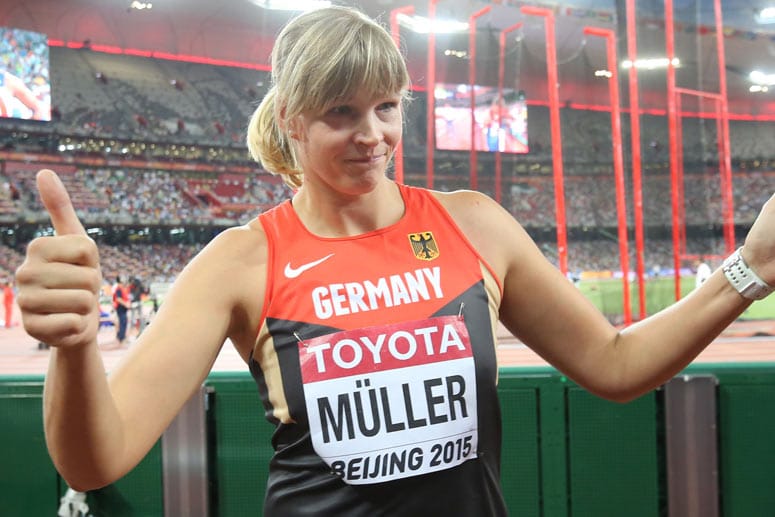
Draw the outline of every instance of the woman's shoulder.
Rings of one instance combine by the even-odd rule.
[[[481,211],[489,212],[491,210],[496,210],[501,208],[492,198],[481,192],[471,190],[459,189],[461,190],[447,191],[427,190],[431,195],[446,209],[454,216],[474,216],[481,215]]]
[[[226,260],[258,265],[265,262],[267,243],[266,233],[257,218],[243,225],[228,228],[217,235],[207,244],[200,254],[202,259],[220,261]]]
[[[470,190],[459,190],[448,192],[431,191],[432,194],[447,211],[462,232],[492,268],[500,279],[504,278],[508,264],[519,250],[524,249],[529,238],[517,220],[498,203],[486,194]]]

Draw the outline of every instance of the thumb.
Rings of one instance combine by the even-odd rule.
[[[69,196],[63,184],[57,175],[53,171],[46,169],[39,171],[36,177],[36,181],[41,201],[49,214],[55,231],[57,235],[78,234],[86,234],[85,230],[78,218]]]

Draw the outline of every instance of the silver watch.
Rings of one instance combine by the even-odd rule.
[[[725,259],[722,265],[722,269],[727,279],[732,285],[743,297],[753,300],[760,300],[766,297],[775,290],[758,276],[745,262],[740,252],[742,248],[738,248],[735,252]]]

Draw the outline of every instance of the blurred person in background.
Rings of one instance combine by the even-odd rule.
[[[144,326],[142,308],[143,286],[141,280],[137,277],[132,277],[129,284],[128,288],[130,299],[130,305],[128,321],[129,327],[139,334]]]
[[[12,325],[15,294],[12,280],[9,279],[4,282],[3,291],[4,315],[4,324],[6,328],[11,328]]]
[[[125,285],[121,276],[117,276],[113,288],[112,300],[114,310],[118,320],[116,336],[117,346],[121,347],[126,339],[128,327],[128,312],[131,307],[131,297],[129,288]]]
[[[701,285],[711,276],[712,272],[711,268],[703,256],[699,258],[694,262],[695,270],[695,288],[697,288]]]

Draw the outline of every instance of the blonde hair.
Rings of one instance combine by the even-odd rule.
[[[344,7],[330,7],[301,14],[290,21],[276,39],[272,53],[272,68],[270,89],[252,115],[247,129],[247,144],[251,156],[270,172],[281,175],[286,184],[296,189],[301,186],[303,176],[286,133],[279,123],[281,119],[286,121],[305,112],[319,113],[363,90],[376,96],[400,93],[407,99],[410,80],[404,59],[388,32],[379,24],[356,9]]]

